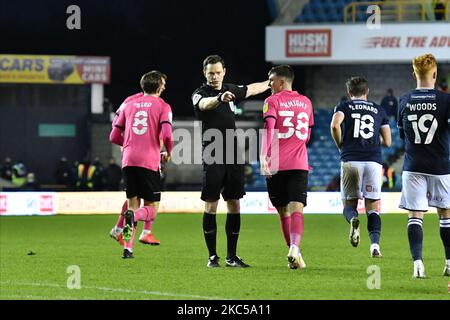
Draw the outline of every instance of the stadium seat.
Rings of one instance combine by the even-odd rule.
[[[315,1],[310,3],[310,8],[311,8],[313,12],[318,13],[318,12],[323,10],[324,8],[323,4],[319,1]]]
[[[309,22],[313,22],[315,18],[314,19],[314,14],[311,12],[303,12],[302,14],[297,17],[295,21],[298,22],[304,22],[308,23]]]
[[[303,13],[310,13],[314,10],[312,10],[312,6],[310,2],[309,2],[307,3],[306,3],[302,10]]]
[[[359,11],[356,14],[356,21],[360,22],[368,20],[367,19],[367,14],[365,12]]]

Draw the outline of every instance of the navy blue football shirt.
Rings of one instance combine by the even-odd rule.
[[[449,145],[450,105],[450,95],[434,89],[416,89],[402,96],[399,103],[398,124],[401,136],[405,141],[405,159],[403,169],[405,171],[437,175],[443,175],[450,174]]]
[[[342,137],[341,160],[345,162],[348,161],[372,161],[382,164],[381,152],[380,131],[382,126],[390,124],[387,116],[385,110],[378,105],[370,101],[355,99],[339,103],[335,108],[334,112],[342,112],[344,115],[344,120],[341,125],[342,133]]]

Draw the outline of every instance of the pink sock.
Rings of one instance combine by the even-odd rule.
[[[145,206],[144,208],[146,208],[147,212],[147,218],[144,223],[143,229],[146,230],[151,230],[152,228],[152,226],[157,214],[154,208],[149,206]]]
[[[124,214],[125,212],[128,208],[128,203],[126,199],[122,207],[122,209],[116,224],[116,227],[121,228],[125,227],[124,226],[124,219],[125,221]]]
[[[290,244],[293,245],[299,246],[303,232],[304,220],[303,214],[300,212],[294,212],[291,214],[291,218],[290,239]]]
[[[135,225],[133,229],[132,235],[129,241],[125,243],[124,248],[127,249],[131,250],[131,252],[133,248],[133,244],[136,232],[137,226]]]
[[[135,221],[144,221],[144,225],[143,229],[146,230],[151,230],[151,229],[156,213],[154,208],[150,206],[143,206],[135,211],[134,215],[135,219]]]
[[[291,217],[289,216],[281,216],[280,214],[279,219],[280,217],[281,228],[284,238],[286,242],[287,246],[290,246],[290,233]]]

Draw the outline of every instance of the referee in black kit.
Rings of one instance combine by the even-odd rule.
[[[220,193],[227,203],[226,233],[227,237],[227,250],[226,267],[249,267],[241,258],[236,255],[236,251],[240,228],[240,199],[245,195],[244,186],[244,165],[234,161],[230,164],[226,162],[227,147],[226,133],[227,129],[235,130],[235,103],[246,98],[263,92],[269,89],[268,81],[239,86],[223,82],[226,71],[224,59],[217,55],[210,55],[203,61],[203,70],[206,82],[193,93],[192,100],[196,115],[202,124],[203,164],[203,182],[201,198],[205,203],[205,210],[203,220],[203,229],[206,243],[209,253],[208,268],[219,267],[219,257],[216,251],[216,237],[217,231],[216,214]],[[216,153],[212,155],[211,159],[207,159],[205,148],[210,144],[217,141],[205,139],[205,132],[210,129],[214,129],[222,134],[223,148],[222,157]],[[227,152],[235,152],[233,148]]]

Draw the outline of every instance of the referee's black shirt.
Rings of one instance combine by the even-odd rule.
[[[245,98],[247,93],[247,86],[239,86],[223,82],[221,90],[217,90],[207,84],[203,84],[202,86],[195,90],[192,96],[192,101],[197,118],[202,122],[202,133],[211,128],[217,129],[223,132],[227,129],[235,129],[235,115],[236,103],[237,103]],[[223,93],[227,91],[232,92],[235,96],[235,100],[230,102],[222,102],[214,109],[205,111],[201,111],[198,106],[199,102],[203,98],[216,97],[219,93]]]
[[[225,163],[227,152],[233,152],[234,156],[234,163],[237,163],[237,157],[243,155],[243,152],[237,151],[237,138],[233,137],[233,141],[227,141],[226,129],[236,130],[235,117],[236,103],[246,98],[247,90],[247,86],[239,86],[223,82],[221,90],[217,90],[205,83],[192,94],[192,101],[197,118],[202,122],[202,144],[203,148],[214,142],[214,139],[204,141],[204,134],[207,129],[218,129],[222,134],[223,140],[223,156],[222,163]],[[217,97],[219,93],[223,93],[227,91],[232,92],[235,96],[235,100],[228,102],[222,102],[214,109],[203,111],[198,106],[199,102],[202,98]],[[233,148],[229,149],[231,145]]]

